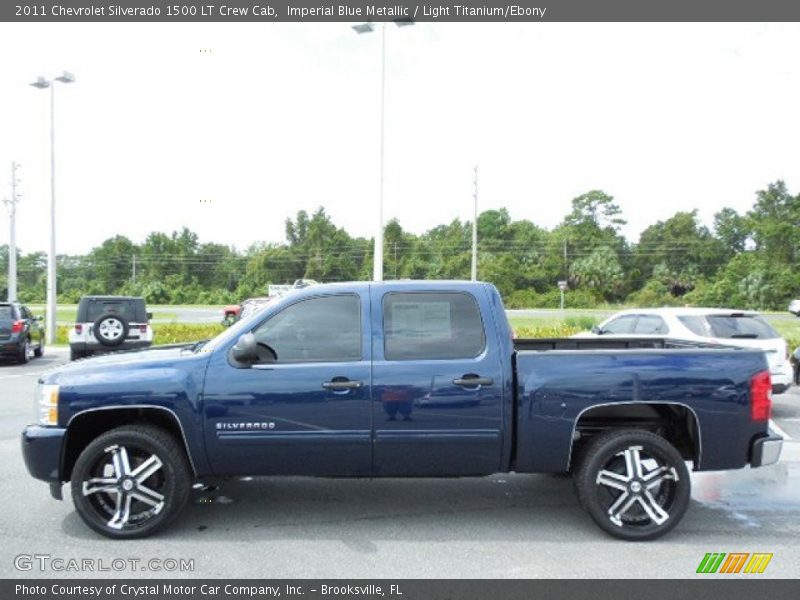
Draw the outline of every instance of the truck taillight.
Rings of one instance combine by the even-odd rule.
[[[14,333],[21,333],[24,327],[24,321],[20,320],[16,321],[12,324],[11,332]]]
[[[145,324],[143,324],[139,326],[139,329],[141,333],[146,333],[147,331],[147,325]]]
[[[772,400],[772,385],[769,371],[762,371],[753,376],[750,383],[750,394],[751,420],[760,422],[769,420],[771,416]]]
[[[82,324],[75,324],[75,332],[79,334],[83,333],[82,332]]]

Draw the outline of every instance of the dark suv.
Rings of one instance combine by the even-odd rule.
[[[27,306],[16,302],[6,303],[0,303],[0,355],[16,359],[21,364],[27,363],[31,356],[39,357],[43,355],[45,345],[44,330],[41,319],[34,316]]]
[[[71,361],[100,352],[109,352],[145,348],[152,344],[153,331],[149,323],[152,314],[147,312],[144,299],[140,297],[112,296],[84,296],[79,301],[75,327],[69,332],[70,354]]]

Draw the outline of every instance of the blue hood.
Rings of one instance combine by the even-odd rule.
[[[132,374],[151,369],[181,369],[183,363],[188,363],[184,366],[189,370],[199,361],[206,361],[210,355],[202,353],[193,353],[185,346],[115,353],[78,360],[43,373],[40,378],[41,383],[68,385],[77,385],[88,383],[99,375],[114,375],[115,379],[125,379]]]

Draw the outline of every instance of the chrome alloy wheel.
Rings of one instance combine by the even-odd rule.
[[[597,473],[596,479],[598,499],[609,520],[618,527],[628,526],[641,527],[654,524],[663,526],[670,518],[670,510],[676,499],[676,487],[680,479],[676,469],[659,461],[659,458],[646,452],[641,445],[632,445],[613,455]]]
[[[107,527],[117,530],[139,527],[160,513],[165,506],[163,462],[158,456],[135,447],[129,447],[114,444],[106,448],[91,470],[91,477],[82,482],[82,492],[98,516],[106,522]]]

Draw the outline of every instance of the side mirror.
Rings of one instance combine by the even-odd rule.
[[[591,329],[591,333],[598,335],[602,335],[602,331],[598,325],[594,325]]]
[[[35,320],[40,322],[44,321],[44,317],[43,315],[39,315],[35,317]]]
[[[153,314],[152,312],[148,312],[146,313],[146,317],[148,320],[152,320],[153,318]]]
[[[241,336],[231,350],[231,357],[233,361],[242,365],[248,365],[258,360],[258,347],[253,333],[246,333]]]

